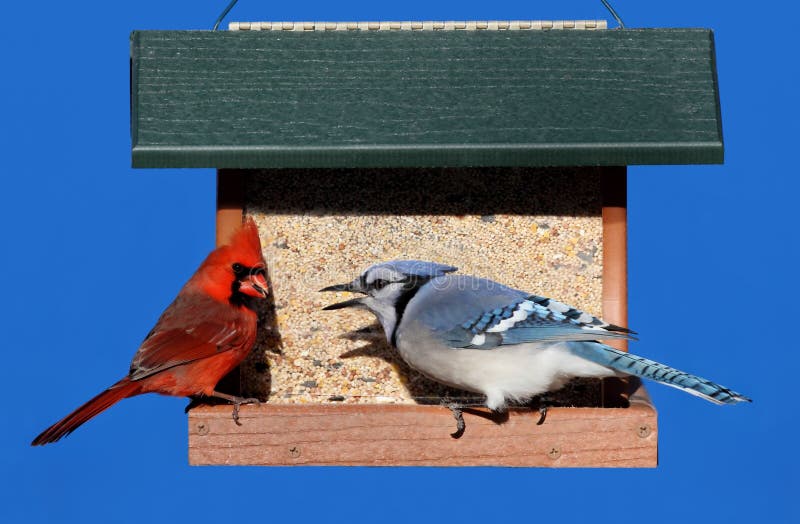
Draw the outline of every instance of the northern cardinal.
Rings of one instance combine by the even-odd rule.
[[[222,398],[234,404],[234,419],[238,424],[238,405],[256,399],[244,399],[214,391],[218,381],[237,366],[248,355],[256,340],[257,318],[253,300],[267,297],[266,271],[256,224],[250,218],[234,233],[230,243],[213,250],[163,313],[133,357],[128,375],[43,432],[32,441],[33,446],[54,442],[69,434],[81,425],[124,398],[151,392],[167,395],[196,397],[201,396]]]

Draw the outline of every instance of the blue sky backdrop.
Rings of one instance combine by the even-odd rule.
[[[630,325],[642,335],[635,351],[717,380],[754,398],[755,404],[720,408],[669,388],[648,386],[659,412],[661,466],[654,470],[421,469],[188,467],[184,400],[150,395],[124,401],[58,444],[34,449],[27,445],[38,432],[122,376],[141,339],[213,245],[214,171],[130,169],[129,98],[129,33],[134,29],[208,29],[227,1],[141,0],[115,2],[16,2],[4,6],[5,27],[0,32],[0,112],[2,257],[0,270],[4,408],[0,417],[0,522],[325,522],[337,520],[383,522],[586,521],[798,522],[798,446],[796,394],[798,307],[798,169],[797,38],[790,25],[800,14],[796,2],[759,2],[758,11],[728,2],[616,0],[614,4],[630,27],[705,27],[715,29],[726,152],[725,165],[633,167],[629,170]],[[525,19],[609,18],[599,1],[539,2],[528,1],[268,2],[242,0],[228,20]]]

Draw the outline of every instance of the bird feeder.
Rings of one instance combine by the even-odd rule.
[[[260,339],[251,356],[227,382],[230,392],[263,398],[263,404],[242,406],[240,427],[233,422],[229,405],[199,406],[189,411],[189,457],[191,464],[472,465],[579,467],[654,467],[657,463],[657,414],[641,383],[612,380],[569,387],[540,426],[537,410],[513,407],[505,418],[479,408],[465,411],[466,433],[454,440],[452,415],[438,400],[466,393],[445,389],[408,368],[388,344],[371,316],[361,311],[324,312],[320,308],[340,298],[316,292],[329,284],[348,281],[370,264],[405,257],[457,265],[460,271],[554,298],[627,327],[626,183],[627,165],[722,163],[723,150],[713,34],[705,29],[606,30],[603,21],[517,22],[232,23],[229,31],[134,31],[131,50],[132,162],[138,168],[217,168],[217,240],[219,244],[247,214],[258,223],[273,295],[261,315]]]

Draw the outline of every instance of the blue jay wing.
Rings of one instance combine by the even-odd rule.
[[[536,295],[530,295],[512,301],[505,306],[493,308],[465,321],[456,327],[442,334],[448,344],[455,348],[490,349],[501,345],[537,342],[574,341],[608,339],[632,339],[634,332],[627,329],[607,323],[596,317],[556,301]]]

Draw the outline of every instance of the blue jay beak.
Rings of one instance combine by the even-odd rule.
[[[363,302],[363,298],[359,297],[359,298],[352,299],[345,301],[337,303],[332,304],[321,309],[323,310],[333,310],[351,307],[357,307],[364,306]]]
[[[344,291],[360,293],[364,293],[360,286],[360,282],[358,280],[348,283],[329,286],[318,291],[323,292],[337,292]],[[333,310],[351,307],[356,307],[363,306],[363,298],[360,297],[341,302],[332,304],[323,308],[323,310]]]
[[[361,290],[356,287],[352,282],[344,284],[341,284],[329,286],[319,290],[319,292],[345,291],[354,292],[361,292]]]

